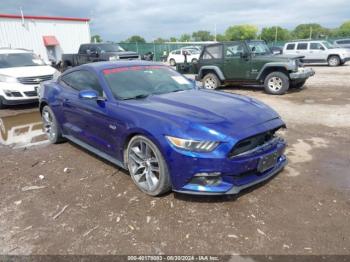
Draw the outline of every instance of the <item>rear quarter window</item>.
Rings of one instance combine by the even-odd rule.
[[[287,44],[286,49],[287,50],[294,50],[295,48],[295,44]]]
[[[297,50],[307,50],[308,44],[309,43],[298,43],[297,48]]]

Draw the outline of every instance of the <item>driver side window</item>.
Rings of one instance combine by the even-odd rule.
[[[62,76],[61,80],[66,84],[72,88],[78,91],[80,91],[88,89],[94,90],[98,92],[99,96],[103,96],[103,90],[99,83],[99,82],[96,76],[90,72],[89,72],[85,70],[78,70],[80,71],[75,71],[63,76]]]
[[[242,43],[233,43],[235,44],[230,44],[225,47],[225,57],[229,58],[234,57],[240,57],[244,52],[244,45],[243,47]]]

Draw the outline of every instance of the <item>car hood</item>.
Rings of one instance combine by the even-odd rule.
[[[57,70],[52,67],[47,65],[43,65],[45,66],[30,66],[22,67],[4,68],[0,68],[0,74],[1,74],[13,77],[28,77],[35,76],[52,75]]]
[[[201,90],[192,90],[158,95],[153,95],[141,100],[133,100],[129,102],[139,109],[141,113],[145,113],[160,117],[166,121],[170,121],[174,124],[180,125],[180,129],[185,129],[188,135],[191,133],[191,129],[202,130],[207,133],[210,130],[214,130],[223,134],[239,137],[244,129],[250,129],[272,120],[278,119],[279,126],[284,124],[280,119],[279,115],[272,109],[258,100],[240,95],[229,94],[224,92]]]

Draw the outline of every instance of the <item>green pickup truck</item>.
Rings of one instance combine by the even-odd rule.
[[[277,55],[272,53],[264,41],[257,41],[240,41],[217,43],[205,46],[197,63],[193,65],[193,72],[197,73],[196,80],[202,81],[204,88],[211,89],[215,89],[223,85],[235,84],[252,85],[263,85],[267,93],[277,95],[281,95],[287,92],[288,88],[301,88],[309,77],[315,74],[311,68],[304,68],[300,60],[303,57]]]

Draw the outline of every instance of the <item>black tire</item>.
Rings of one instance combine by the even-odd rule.
[[[327,61],[329,66],[334,67],[339,66],[341,64],[341,60],[340,60],[339,56],[333,55],[329,57]]]
[[[282,95],[286,93],[288,91],[290,83],[287,75],[281,72],[273,72],[266,76],[266,77],[264,81],[264,87],[266,92],[273,95]]]
[[[170,65],[172,66],[176,66],[176,61],[175,60],[171,58],[169,61]]]
[[[43,124],[43,129],[47,136],[49,141],[54,144],[60,143],[66,140],[62,137],[61,127],[60,129],[60,127],[53,112],[49,106],[45,105],[42,110],[41,113]]]
[[[143,192],[151,196],[159,196],[170,191],[171,187],[170,177],[167,165],[160,151],[156,145],[150,140],[144,136],[140,135],[135,135],[129,142],[127,148],[125,152],[125,163],[128,169],[132,179],[136,186]],[[150,190],[140,185],[140,178],[138,182],[132,172],[133,166],[133,161],[129,159],[130,152],[134,152],[131,147],[140,141],[147,143],[154,155],[157,160],[158,168],[159,172],[158,173],[159,177],[158,178],[158,182],[154,189]]]
[[[6,106],[3,102],[1,97],[0,100],[0,109],[5,109],[6,107]]]
[[[219,79],[216,74],[212,73],[208,73],[203,77],[202,82],[203,88],[211,90],[216,89],[221,86],[221,83]]]
[[[299,89],[303,88],[304,84],[305,84],[306,80],[302,80],[304,81],[295,82],[291,82],[290,84],[290,88],[295,88]]]

